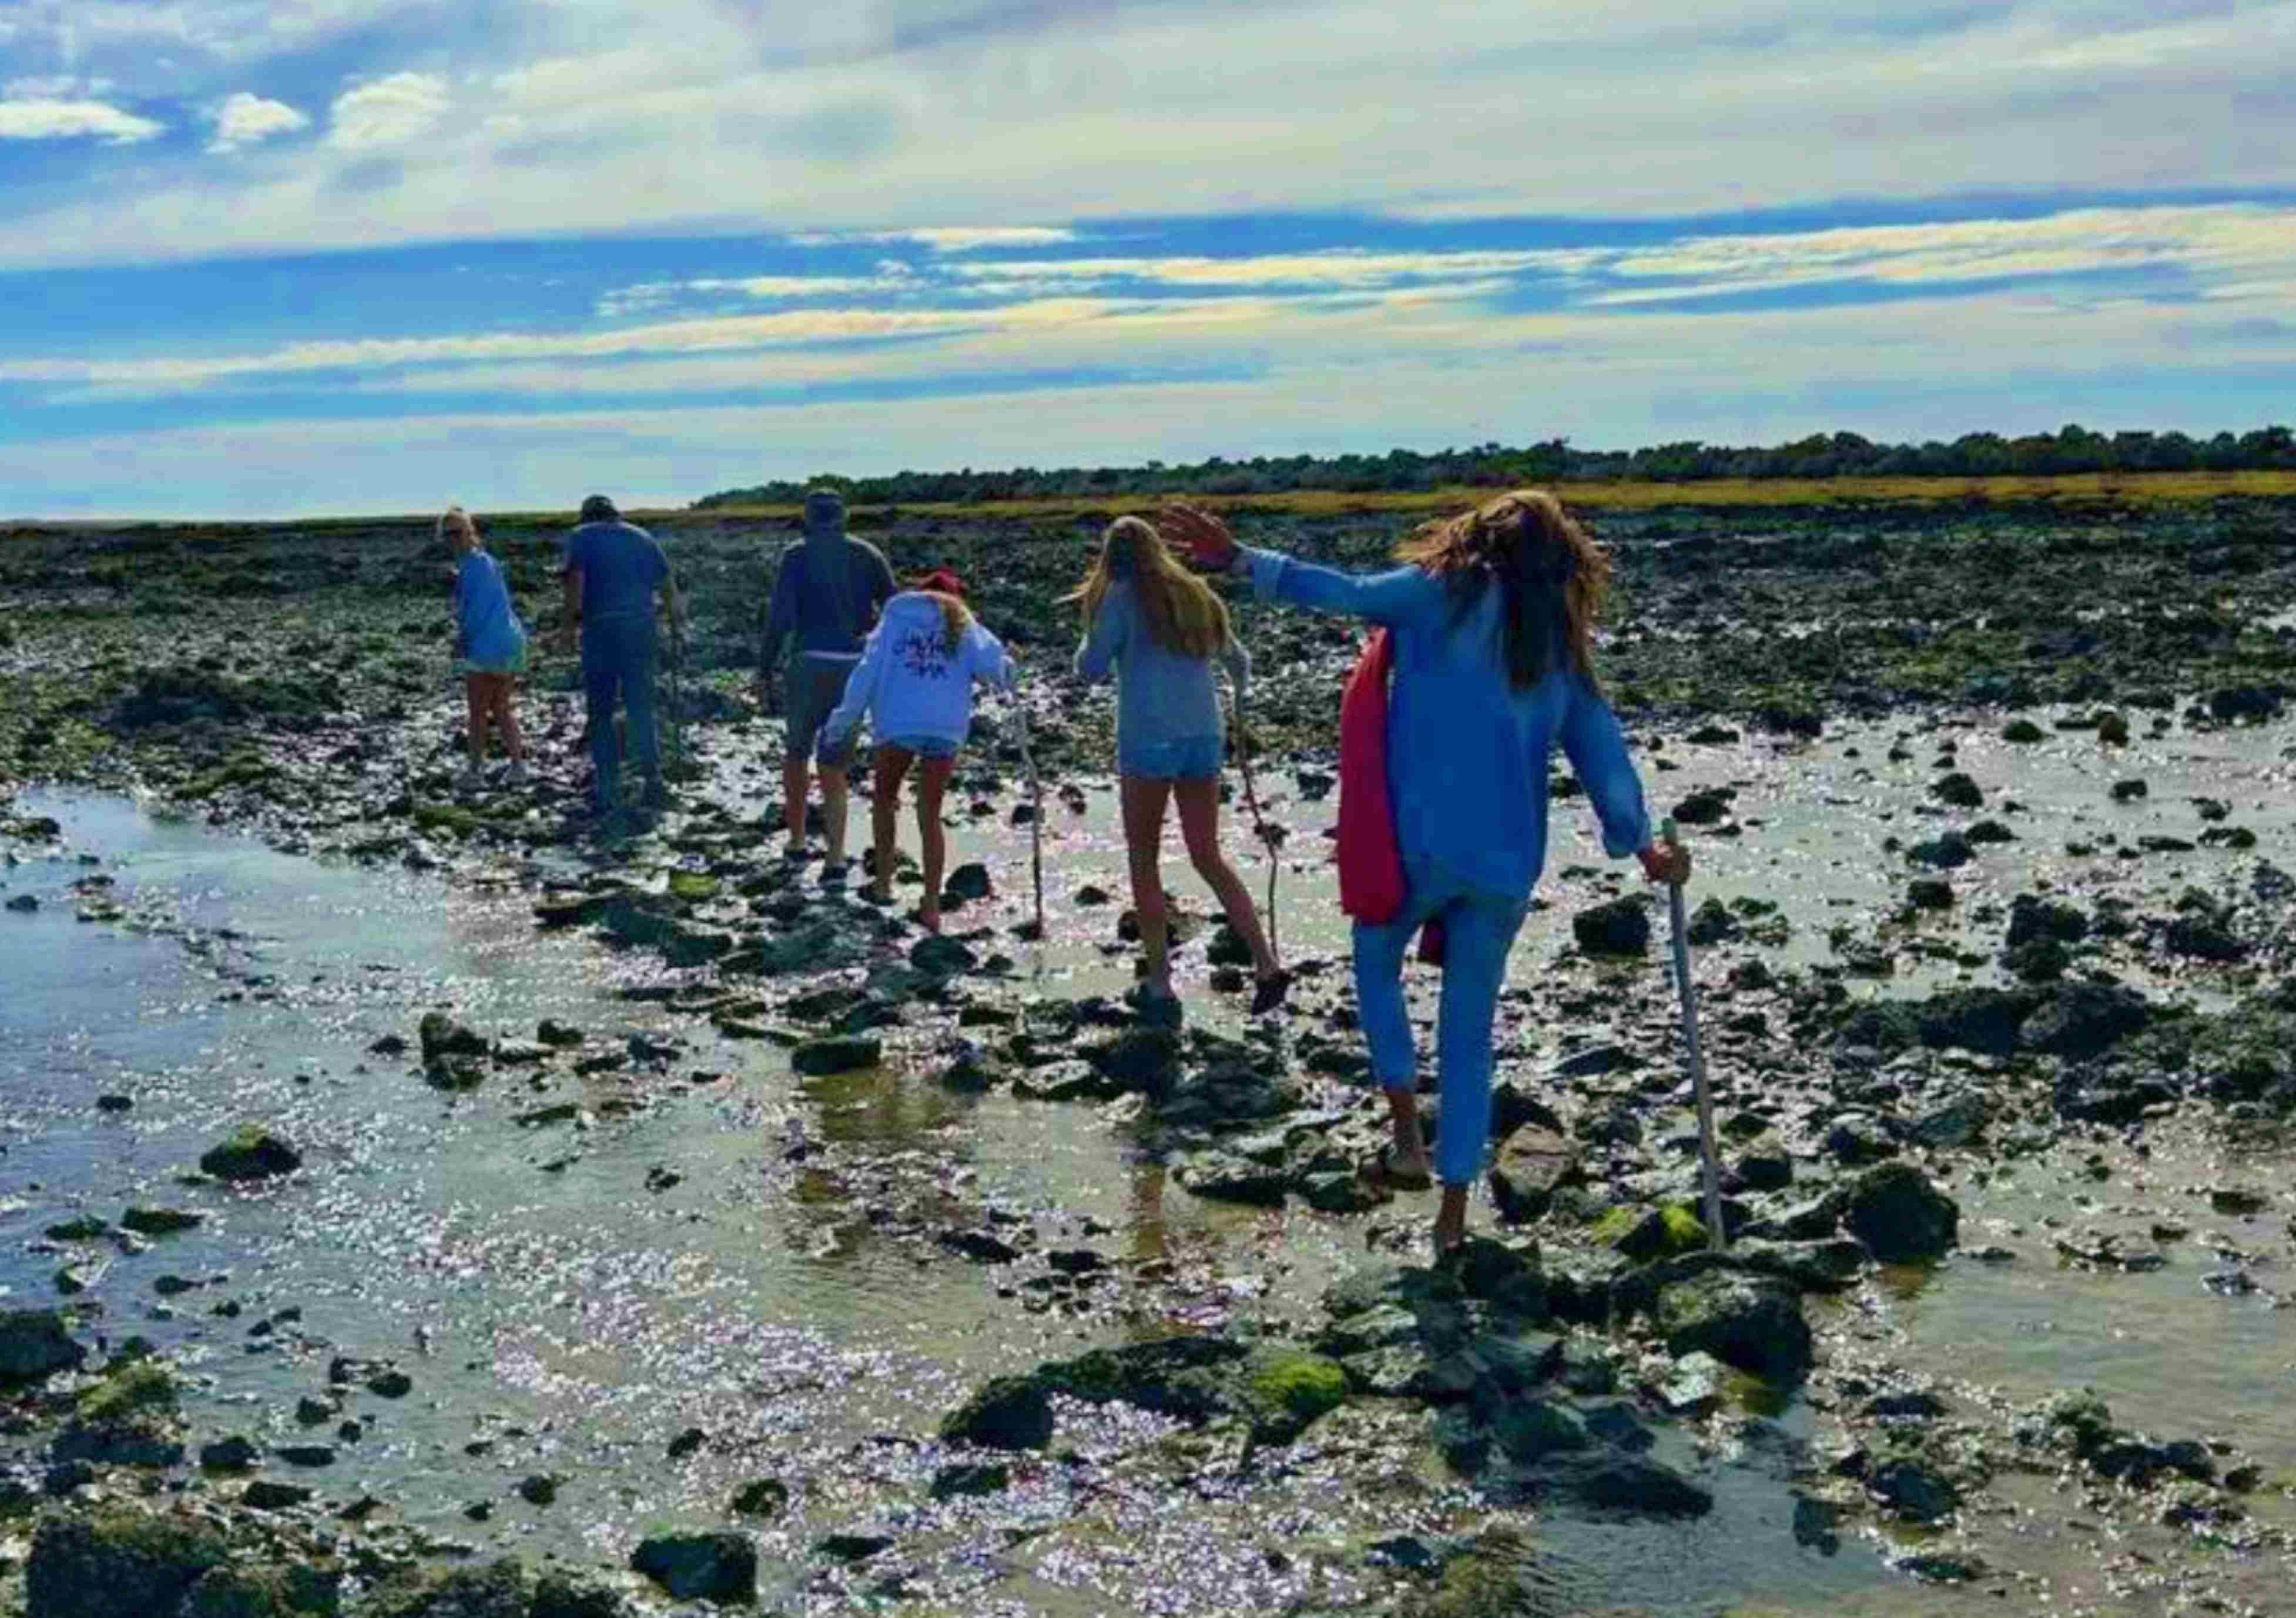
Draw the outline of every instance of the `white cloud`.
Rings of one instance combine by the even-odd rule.
[[[404,71],[358,86],[338,95],[332,105],[329,145],[346,151],[362,151],[402,146],[433,129],[445,117],[451,103],[446,83],[436,76]]]
[[[1410,281],[1488,277],[1538,269],[1563,274],[1585,270],[1605,257],[1600,249],[1558,249],[1398,253],[1336,249],[1307,253],[1229,257],[1160,257],[1003,261],[963,265],[955,273],[975,282],[1024,283],[1035,281],[1096,284],[1113,280],[1137,280],[1178,286],[1240,288],[1297,285],[1373,289]]]
[[[804,233],[791,239],[799,245],[819,246],[857,242],[915,242],[939,253],[964,253],[990,249],[1054,246],[1076,241],[1076,233],[1069,228],[1040,226],[939,226],[889,231]]]
[[[166,126],[101,102],[29,99],[0,101],[0,140],[44,140],[93,137],[112,145],[132,144],[155,138],[165,132]]]
[[[63,100],[102,99],[118,87],[112,79],[65,74],[15,78],[0,86],[0,100]]]
[[[309,117],[289,104],[241,91],[229,96],[212,114],[217,132],[208,149],[212,153],[229,152],[310,127]]]

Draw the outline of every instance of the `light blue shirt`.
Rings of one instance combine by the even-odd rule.
[[[525,632],[516,615],[497,561],[488,552],[473,549],[458,559],[455,595],[459,656],[479,664],[496,666],[514,659],[525,644]]]
[[[1232,635],[1216,658],[1192,658],[1154,641],[1129,581],[1113,582],[1076,658],[1075,673],[1094,682],[1114,675],[1118,687],[1117,742],[1120,759],[1128,751],[1225,737],[1225,725],[1213,665],[1216,660],[1227,668],[1241,697],[1249,683],[1251,659]]]
[[[585,621],[629,617],[653,617],[655,592],[669,576],[669,567],[660,543],[645,530],[619,519],[585,523],[573,530],[567,540],[562,567],[581,571],[581,610]]]
[[[1551,756],[1559,742],[1598,813],[1606,851],[1614,859],[1635,853],[1652,840],[1643,791],[1613,711],[1580,675],[1560,666],[1525,690],[1513,689],[1506,672],[1501,625],[1503,592],[1492,586],[1464,615],[1443,584],[1414,565],[1363,576],[1308,564],[1271,551],[1246,549],[1254,587],[1259,597],[1367,620],[1390,629],[1395,660],[1387,727],[1389,783],[1399,847],[1406,864],[1436,863],[1482,892],[1526,901],[1543,870],[1546,846]]]

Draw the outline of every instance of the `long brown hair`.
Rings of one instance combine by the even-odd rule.
[[[918,590],[918,593],[931,601],[939,609],[943,622],[943,654],[952,657],[957,652],[972,621],[972,615],[968,606],[957,596],[934,590]]]
[[[1232,637],[1227,606],[1201,578],[1177,562],[1154,526],[1138,516],[1117,517],[1105,529],[1099,552],[1077,589],[1062,601],[1080,602],[1087,626],[1095,619],[1112,584],[1121,580],[1130,583],[1152,641],[1168,650],[1189,658],[1208,658],[1218,654]]]
[[[1527,688],[1562,666],[1594,685],[1593,627],[1608,590],[1611,568],[1606,554],[1549,492],[1521,488],[1498,496],[1472,510],[1424,524],[1398,548],[1398,560],[1420,567],[1445,584],[1464,615],[1494,583],[1502,590],[1505,658],[1510,682],[1516,689]]]

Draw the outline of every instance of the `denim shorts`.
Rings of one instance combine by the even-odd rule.
[[[1153,780],[1191,781],[1217,780],[1222,772],[1225,751],[1224,738],[1217,734],[1149,743],[1119,743],[1118,766],[1120,775]]]
[[[831,768],[848,768],[853,761],[852,738],[849,735],[831,743],[822,737],[823,724],[839,705],[859,659],[839,659],[805,655],[799,658],[791,671],[788,699],[786,757],[800,760],[818,753],[818,763]]]
[[[955,758],[958,750],[957,743],[942,738],[914,736],[881,736],[876,739],[877,748],[896,748],[927,761],[944,761]]]

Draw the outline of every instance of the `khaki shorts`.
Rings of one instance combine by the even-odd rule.
[[[814,756],[824,723],[840,703],[857,661],[840,661],[800,655],[791,670],[787,718],[786,756],[792,760]],[[848,735],[840,745],[820,747],[818,763],[832,768],[849,768],[853,758],[852,737]]]

